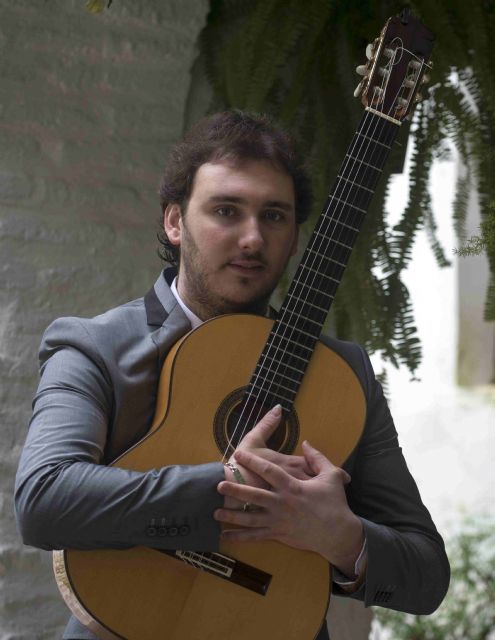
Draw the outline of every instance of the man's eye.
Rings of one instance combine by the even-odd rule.
[[[283,220],[283,215],[280,211],[274,210],[269,210],[265,212],[265,217],[269,220],[274,222],[278,222],[282,220]]]
[[[222,217],[230,217],[234,215],[234,209],[231,207],[220,207],[215,210],[217,214],[221,216]]]

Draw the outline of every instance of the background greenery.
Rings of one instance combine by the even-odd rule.
[[[415,616],[375,607],[374,612],[379,623],[390,631],[394,640],[487,640],[495,631],[495,523],[492,518],[481,516],[467,519],[461,522],[459,532],[454,535],[447,546],[452,572],[450,589],[440,609],[431,616]]]
[[[387,226],[384,204],[390,174],[402,170],[405,144],[391,160],[372,205],[332,311],[330,323],[334,333],[340,338],[357,340],[371,351],[378,351],[394,365],[404,363],[413,373],[420,361],[421,352],[408,292],[401,277],[410,260],[416,233],[425,228],[438,263],[442,266],[450,264],[437,239],[434,215],[430,205],[429,174],[434,159],[448,155],[447,139],[453,142],[467,170],[458,180],[454,211],[441,213],[452,216],[462,245],[468,190],[474,180],[478,187],[483,219],[481,234],[470,242],[465,252],[487,251],[491,275],[485,310],[485,320],[495,320],[495,250],[493,233],[495,214],[488,204],[495,200],[495,182],[492,178],[495,168],[495,80],[490,66],[494,56],[495,3],[491,0],[474,0],[468,4],[457,0],[411,1],[412,10],[438,38],[433,54],[434,65],[428,98],[418,106],[412,126],[413,142],[409,200],[397,225]],[[363,111],[352,92],[358,81],[354,67],[363,63],[366,44],[378,35],[386,19],[404,8],[401,2],[358,0],[211,0],[211,9],[201,42],[201,55],[215,95],[209,110],[231,107],[267,112],[296,134],[309,161],[317,202],[323,203]]]

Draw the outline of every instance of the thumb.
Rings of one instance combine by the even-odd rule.
[[[265,446],[267,441],[279,425],[282,414],[282,408],[280,404],[278,404],[266,413],[263,417],[246,437],[244,440],[248,440],[251,444],[256,446],[255,442],[259,445]]]

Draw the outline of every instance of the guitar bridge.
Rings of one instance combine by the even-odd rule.
[[[167,550],[155,549],[158,551],[182,561],[197,569],[205,571],[218,577],[224,579],[261,595],[266,595],[271,581],[272,576],[265,572],[252,566],[225,555],[215,552],[201,552],[178,550]]]

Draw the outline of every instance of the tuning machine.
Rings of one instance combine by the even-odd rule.
[[[368,43],[366,49],[366,53],[367,63],[356,66],[356,73],[363,78],[360,82],[356,88],[354,92],[354,97],[359,97],[364,89],[370,72],[370,68],[373,62],[376,49],[379,39],[377,39],[372,43]]]

